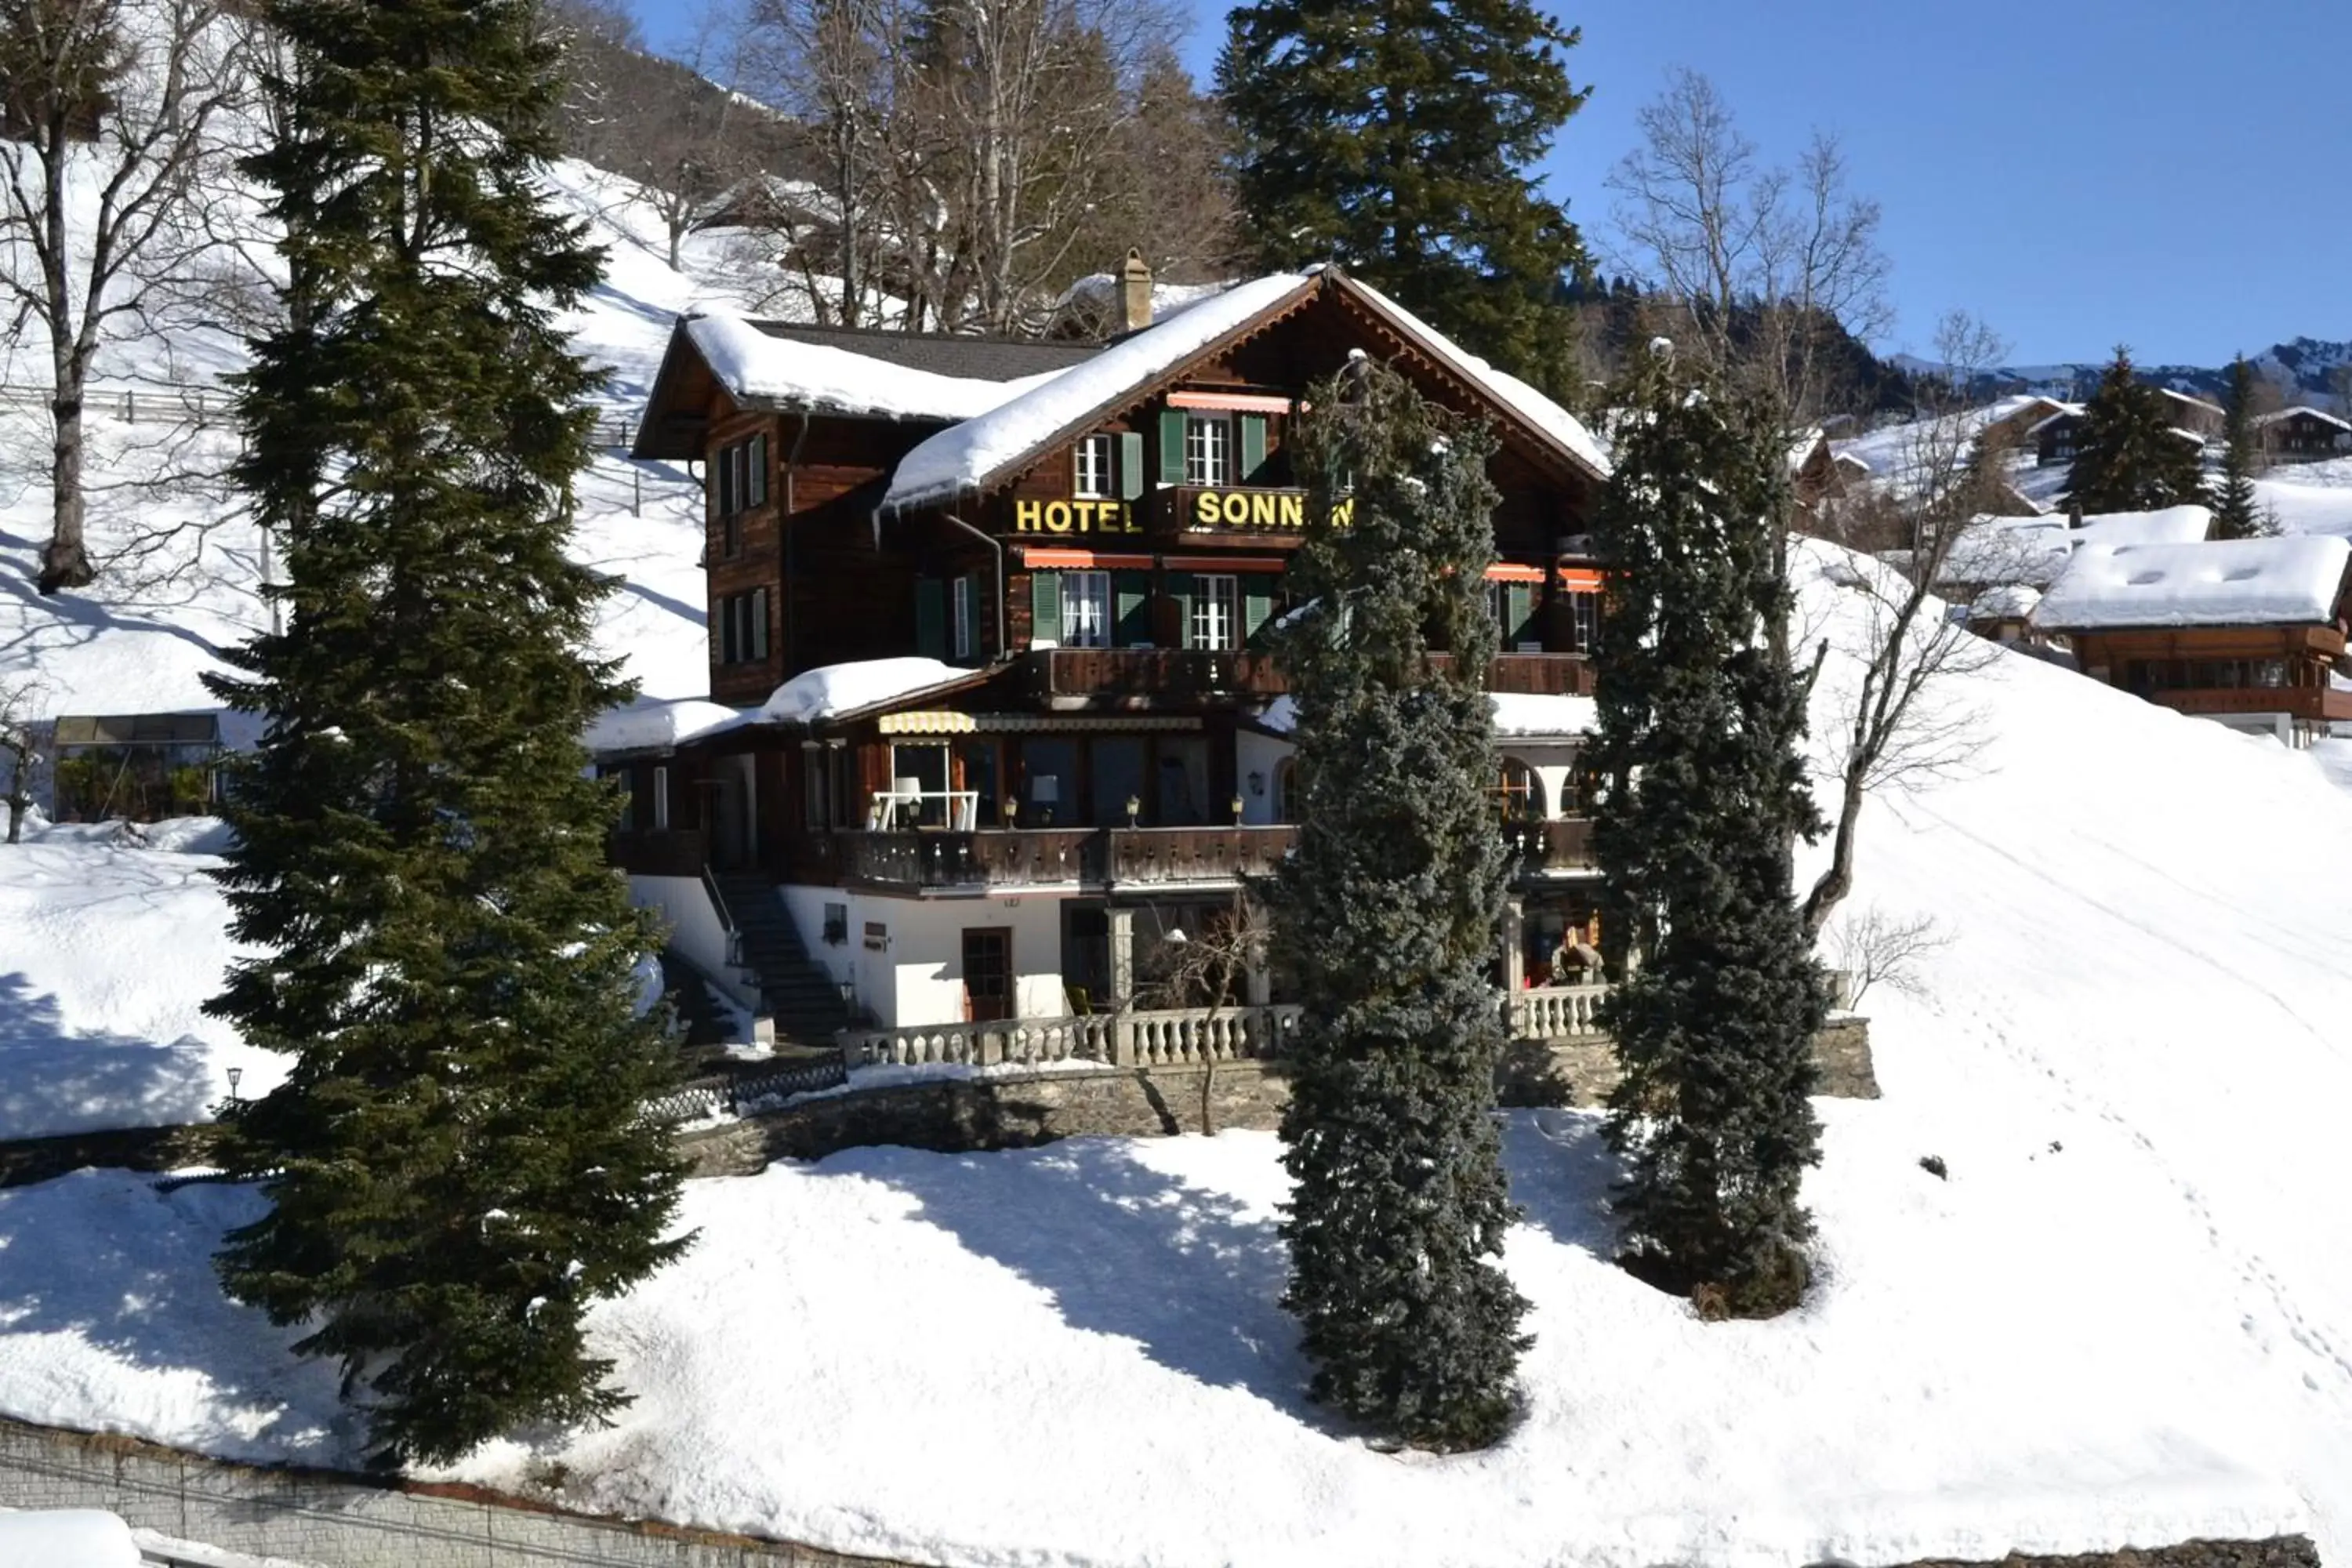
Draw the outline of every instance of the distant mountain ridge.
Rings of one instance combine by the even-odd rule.
[[[2330,341],[2301,336],[2249,357],[2257,374],[2276,384],[2287,402],[2335,409],[2345,401],[2346,389],[2337,378],[2352,364],[2352,341]],[[2091,394],[2107,365],[2103,361],[2037,365],[2005,366],[1976,375],[1971,391],[1985,397],[2029,392],[2076,402]],[[2219,402],[2227,387],[2228,368],[2178,364],[2139,365],[2141,379]],[[1897,355],[1889,363],[1913,375],[1941,370],[1935,363],[1910,355]]]

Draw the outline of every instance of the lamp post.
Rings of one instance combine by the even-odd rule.
[[[1126,803],[1126,811],[1130,830],[1136,828],[1139,825],[1141,804],[1139,796],[1131,794]]]
[[[233,1111],[240,1106],[239,1089],[243,1069],[238,1067],[229,1067],[226,1071],[229,1089],[228,1098],[229,1106]]]

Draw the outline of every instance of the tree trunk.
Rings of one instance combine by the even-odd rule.
[[[52,460],[53,521],[51,537],[43,550],[37,586],[43,596],[88,586],[97,577],[88,552],[85,537],[86,503],[82,484],[83,453],[83,416],[82,391],[79,372],[59,367],[58,391],[52,404],[54,428]]]
[[[1833,910],[1852,889],[1853,854],[1859,815],[1864,794],[1863,768],[1850,764],[1843,778],[1840,807],[1833,832],[1831,863],[1810,889],[1801,912],[1807,937],[1817,939]]]

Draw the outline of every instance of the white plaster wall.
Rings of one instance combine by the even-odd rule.
[[[963,1016],[962,933],[967,928],[998,926],[1011,929],[1016,1010],[1023,1016],[1057,1016],[1068,1011],[1061,971],[1061,906],[1066,895],[1030,893],[984,898],[924,899],[892,897],[843,889],[795,885],[781,889],[811,953],[837,984],[845,978],[853,984],[857,1002],[882,1026],[899,1027],[961,1022]],[[829,947],[821,941],[824,906],[830,901],[848,906],[847,944]],[[869,948],[865,935],[869,922],[883,926],[885,948]]]
[[[699,878],[632,876],[629,880],[632,903],[658,912],[667,931],[667,942],[697,965],[739,1005],[756,1012],[761,999],[755,987],[746,986],[729,962],[726,931]]]
[[[1528,765],[1544,785],[1546,817],[1556,820],[1566,815],[1564,805],[1570,793],[1579,748],[1571,744],[1541,744],[1518,742],[1504,737],[1497,739],[1497,751],[1505,757],[1516,759]]]
[[[1296,752],[1290,742],[1244,729],[1236,729],[1236,778],[1234,784],[1245,805],[1243,820],[1245,826],[1271,826],[1276,824],[1279,806],[1277,775],[1280,763]],[[1263,793],[1252,793],[1248,782],[1254,773],[1263,776]]]

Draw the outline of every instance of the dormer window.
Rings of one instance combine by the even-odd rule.
[[[1224,417],[1193,413],[1187,417],[1185,430],[1185,483],[1191,487],[1217,488],[1232,484],[1232,450],[1230,424]]]
[[[1073,497],[1085,500],[1110,500],[1116,497],[1114,465],[1114,437],[1107,432],[1082,437],[1076,446]]]

